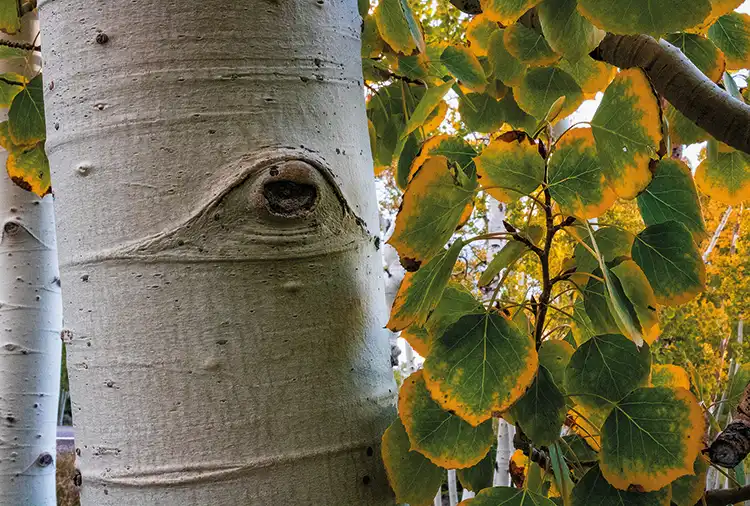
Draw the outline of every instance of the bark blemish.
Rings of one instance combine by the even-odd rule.
[[[291,218],[298,218],[310,213],[315,207],[318,201],[318,190],[314,185],[303,182],[298,182],[290,180],[277,180],[267,182],[263,188],[263,194],[267,208],[274,215]]]
[[[49,454],[49,453],[45,452],[41,454],[40,454],[36,461],[36,464],[40,467],[47,467],[51,465],[54,461],[53,457]]]
[[[14,221],[7,221],[4,225],[3,229],[4,233],[9,236],[13,236],[17,234],[21,230],[21,226],[18,222]]]
[[[105,33],[101,33],[97,34],[95,40],[97,44],[103,45],[109,42],[109,36]]]

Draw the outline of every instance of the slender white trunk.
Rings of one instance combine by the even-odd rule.
[[[703,255],[703,261],[707,262],[709,257],[717,243],[727,223],[732,211],[732,206],[728,206],[723,215]]]
[[[56,502],[55,471],[57,410],[60,380],[62,308],[55,236],[53,197],[49,195],[42,199],[16,185],[7,177],[5,169],[7,152],[0,147],[0,263],[0,505],[54,506]],[[37,57],[28,61],[20,60],[1,61],[0,72],[14,72],[33,77],[30,73],[39,71]],[[30,43],[38,33],[38,24],[33,13],[23,17],[23,32],[12,38]]]
[[[394,416],[395,386],[389,360],[376,203],[362,89],[359,31],[361,22],[355,0],[307,0],[228,2],[222,0],[132,1],[41,0],[40,9],[44,39],[48,147],[56,190],[66,325],[72,335],[68,360],[82,475],[83,506],[281,505],[296,504],[385,505],[394,502],[380,462],[379,438]]]
[[[448,470],[448,481],[449,503],[450,506],[455,506],[458,504],[457,481],[456,470]]]

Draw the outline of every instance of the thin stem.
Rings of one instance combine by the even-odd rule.
[[[543,208],[545,213],[546,233],[544,247],[542,251],[538,254],[542,268],[542,293],[540,296],[535,324],[535,331],[534,335],[537,348],[541,345],[545,321],[551,296],[553,286],[551,282],[549,258],[553,240],[556,232],[553,216],[551,195],[548,188],[544,188],[544,204]],[[547,177],[545,173],[545,187]]]
[[[41,51],[41,46],[33,43],[29,43],[13,41],[2,39],[0,39],[0,46],[2,46],[19,49],[27,51],[37,51],[37,52]]]

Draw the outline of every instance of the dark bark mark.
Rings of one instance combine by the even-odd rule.
[[[309,213],[313,210],[318,200],[318,193],[316,188],[312,185],[290,181],[273,181],[265,184],[263,190],[267,208],[274,214],[285,217],[299,217]]]

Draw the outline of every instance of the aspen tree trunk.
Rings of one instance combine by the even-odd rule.
[[[56,502],[55,468],[58,397],[60,385],[62,308],[58,268],[52,195],[41,198],[11,182],[5,171],[7,152],[0,147],[0,271],[0,505],[54,506]],[[39,57],[31,54],[29,60],[13,59],[0,61],[0,72],[15,72],[30,77],[39,70]],[[24,15],[21,33],[9,38],[24,42],[32,42],[38,34],[38,23],[34,14]],[[0,121],[5,121],[8,112],[4,110]]]
[[[359,33],[361,21],[355,0],[222,1],[218,0],[119,1],[41,0],[40,13],[43,28],[48,148],[56,189],[66,327],[72,334],[68,360],[82,476],[83,506],[385,505],[394,503],[380,461],[379,437],[395,415],[395,386],[389,361],[376,202],[362,88]]]

